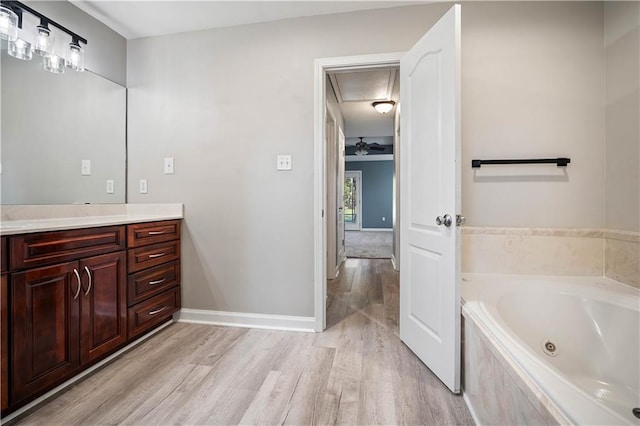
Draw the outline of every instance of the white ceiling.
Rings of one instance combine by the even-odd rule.
[[[231,0],[223,1],[147,1],[68,0],[72,3],[126,38],[131,39],[207,29],[271,21],[289,18],[385,8],[425,3],[425,1],[256,1]]]
[[[395,107],[388,114],[380,114],[373,108],[372,103],[378,100],[392,100],[399,103],[399,73],[397,68],[343,72],[330,74],[330,80],[345,122],[345,135],[349,144],[349,138],[392,136]]]

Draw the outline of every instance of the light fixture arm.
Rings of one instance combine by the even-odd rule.
[[[86,44],[88,43],[86,39],[74,32],[61,25],[35,10],[19,1],[7,0],[1,0],[0,3],[9,8],[17,14],[19,18],[18,26],[21,27],[22,23],[22,10],[40,18],[40,25],[46,27],[51,25],[71,36],[72,40]]]

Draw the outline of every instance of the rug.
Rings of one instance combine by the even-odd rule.
[[[393,232],[377,231],[345,231],[345,249],[347,257],[356,258],[367,258],[382,259],[391,258],[392,252],[392,246]]]

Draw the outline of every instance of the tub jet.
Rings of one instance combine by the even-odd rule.
[[[541,344],[543,352],[549,356],[556,357],[558,354],[557,346],[550,340],[546,339],[541,342]]]

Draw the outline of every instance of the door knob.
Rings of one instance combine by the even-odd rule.
[[[449,214],[445,214],[443,218],[443,216],[437,216],[436,219],[436,224],[439,225],[443,225],[447,227],[450,227],[452,223],[452,218]]]

